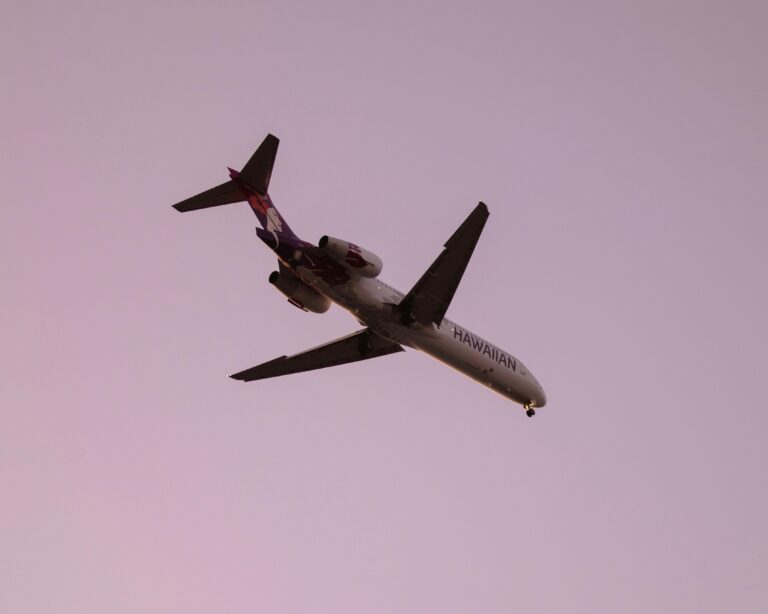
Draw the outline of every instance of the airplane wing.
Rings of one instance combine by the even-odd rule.
[[[232,375],[231,378],[243,381],[251,381],[307,371],[349,363],[403,351],[402,345],[383,339],[368,328],[292,356],[283,356]]]
[[[399,304],[397,310],[405,314],[412,314],[412,319],[425,325],[433,322],[440,325],[465,271],[489,214],[487,206],[481,201],[444,245],[444,250]]]

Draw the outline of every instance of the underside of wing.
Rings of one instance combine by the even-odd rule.
[[[487,206],[481,201],[444,245],[443,251],[396,308],[411,320],[427,325],[433,322],[439,325],[442,321],[469,262],[489,214]]]
[[[243,381],[252,381],[324,368],[368,359],[403,351],[402,346],[383,338],[366,328],[360,331],[306,351],[292,356],[283,356],[232,375],[231,378]]]

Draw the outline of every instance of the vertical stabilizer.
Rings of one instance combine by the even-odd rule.
[[[259,147],[240,172],[240,177],[249,187],[260,195],[264,195],[267,193],[274,163],[279,145],[279,139],[272,134],[268,134]]]

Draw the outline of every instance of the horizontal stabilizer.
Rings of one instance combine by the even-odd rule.
[[[252,381],[324,368],[359,361],[403,351],[402,346],[381,337],[369,329],[364,329],[352,334],[292,356],[283,356],[232,375],[231,378],[243,381]]]
[[[399,312],[409,315],[408,319],[426,325],[433,323],[440,325],[461,280],[489,215],[488,207],[481,201],[444,245],[444,249],[429,268],[396,308]]]
[[[234,181],[230,180],[217,186],[178,203],[172,206],[178,211],[183,212],[196,210],[228,204],[245,201],[246,197]]]

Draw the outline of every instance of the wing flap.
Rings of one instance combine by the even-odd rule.
[[[229,376],[240,381],[252,381],[324,368],[368,359],[403,351],[402,346],[381,337],[369,329],[364,329],[355,333],[291,356],[283,356]]]
[[[412,314],[416,321],[425,325],[433,322],[440,325],[462,278],[489,215],[488,207],[481,201],[444,245],[444,249],[398,306],[398,312]]]

